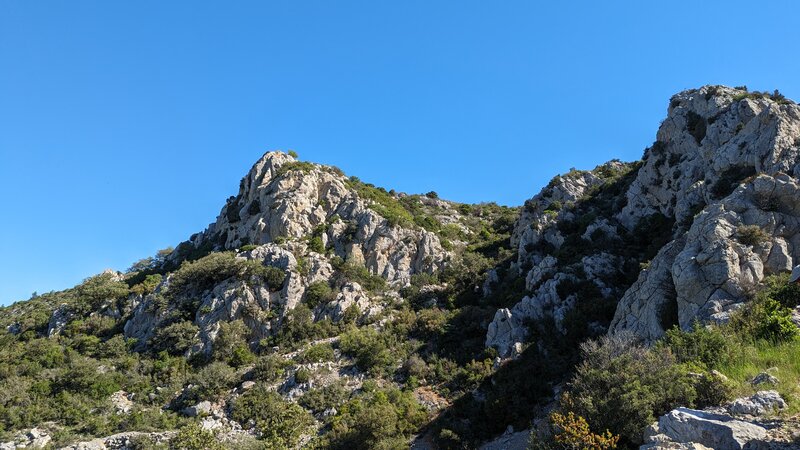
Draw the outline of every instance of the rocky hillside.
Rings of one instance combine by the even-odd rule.
[[[552,410],[579,413],[593,433],[611,430],[622,446],[636,445],[660,433],[641,434],[652,420],[678,406],[718,407],[725,395],[699,401],[697,395],[718,367],[703,361],[679,358],[683,343],[702,335],[695,324],[717,324],[739,337],[762,332],[743,317],[759,317],[774,296],[787,311],[800,303],[763,288],[799,262],[800,107],[780,96],[714,85],[675,94],[653,144],[638,162],[612,161],[587,171],[573,170],[554,179],[520,208],[462,204],[439,199],[437,194],[409,195],[369,185],[332,167],[300,161],[295,153],[268,152],[254,165],[211,225],[185,242],[136,263],[125,272],[106,271],[69,290],[50,293],[0,309],[0,426],[5,448],[53,445],[59,448],[214,448],[220,440],[225,448],[473,448],[507,431],[530,429]],[[606,423],[582,382],[592,364],[615,362],[618,355],[675,371],[671,376],[688,380],[681,394],[645,407],[633,424]],[[627,342],[610,358],[593,340],[604,336],[654,345],[651,350]],[[780,322],[781,340],[797,327]],[[793,412],[793,393],[781,392]]]
[[[652,146],[646,150],[642,161],[628,165],[612,161],[589,172],[573,171],[557,178],[525,204],[510,242],[519,255],[512,269],[525,276],[528,295],[512,308],[497,311],[486,342],[507,355],[515,343],[525,342],[527,320],[553,319],[558,330],[566,333],[564,322],[577,316],[597,320],[580,326],[588,326],[590,333],[603,333],[610,320],[610,332],[631,331],[652,342],[675,324],[688,329],[695,320],[725,322],[730,312],[740,307],[764,276],[790,270],[800,254],[798,219],[797,182],[800,175],[800,108],[781,97],[716,86],[678,93],[670,101],[667,118],[663,121]]]

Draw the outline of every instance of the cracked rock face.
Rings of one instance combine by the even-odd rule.
[[[392,226],[386,219],[370,208],[370,202],[359,197],[356,191],[349,185],[350,181],[335,168],[307,163],[298,163],[292,156],[279,152],[268,152],[260,159],[241,182],[238,195],[229,199],[216,221],[204,232],[195,236],[191,243],[196,247],[210,244],[222,249],[233,249],[246,244],[263,244],[288,239],[301,239],[311,236],[319,226],[327,227],[320,237],[325,247],[333,249],[334,254],[346,260],[362,262],[375,274],[384,277],[390,282],[407,283],[413,273],[432,273],[443,268],[448,255],[436,235],[428,231]]]
[[[746,301],[748,294],[765,275],[790,270],[797,261],[798,225],[798,155],[800,151],[800,108],[793,104],[783,104],[764,98],[741,98],[741,91],[708,85],[698,90],[686,91],[672,98],[668,117],[658,131],[659,146],[649,150],[642,168],[627,194],[628,204],[619,216],[621,221],[631,223],[636,216],[648,211],[657,211],[674,216],[679,223],[691,224],[686,235],[675,240],[661,251],[621,300],[609,330],[614,331],[629,330],[650,341],[659,338],[667,327],[676,324],[688,329],[694,320],[723,322]],[[767,236],[762,242],[749,242],[741,237],[741,226],[757,227]]]
[[[217,250],[238,250],[236,258],[254,261],[283,270],[287,274],[280,289],[271,289],[259,280],[226,279],[187,300],[200,301],[193,322],[199,329],[197,337],[201,343],[189,351],[209,353],[223,321],[241,320],[250,329],[253,342],[274,334],[287,316],[302,300],[309,285],[316,282],[329,282],[335,275],[333,260],[337,257],[349,264],[365,266],[371,274],[384,278],[393,290],[406,285],[415,273],[433,273],[443,269],[452,255],[443,249],[438,236],[419,227],[395,225],[375,211],[373,202],[359,197],[360,182],[345,178],[338,169],[309,163],[299,163],[292,156],[279,152],[269,152],[262,157],[242,180],[238,195],[229,199],[215,223],[180,246],[166,260],[175,267],[190,252]],[[139,349],[143,349],[159,327],[169,323],[171,309],[156,307],[170,287],[168,278],[151,294],[130,299],[132,314],[125,326],[125,336],[137,339]],[[335,299],[314,316],[318,321],[326,317],[336,321],[341,320],[348,308],[357,307],[362,319],[378,313],[380,308],[356,282],[343,285]],[[447,210],[453,206],[440,200],[424,198],[423,202],[428,202]],[[312,239],[318,239],[324,252],[320,253],[320,245],[310,246]]]
[[[703,322],[726,322],[731,312],[742,306],[754,288],[766,275],[790,270],[799,257],[800,230],[800,189],[797,180],[785,174],[760,175],[740,187],[725,199],[708,207],[698,216],[685,236],[672,242],[661,251],[621,300],[611,326],[612,331],[630,330],[649,340],[658,339],[670,325],[678,324],[686,330],[696,320]],[[756,242],[742,235],[747,228],[764,233]]]
[[[674,324],[688,329],[695,322],[723,322],[744,303],[755,286],[767,275],[789,270],[799,262],[797,248],[800,241],[798,182],[800,175],[800,106],[718,85],[680,92],[671,99],[667,116],[658,130],[657,139],[637,166],[612,161],[591,171],[574,171],[556,178],[536,196],[527,201],[510,240],[518,255],[512,267],[525,277],[527,294],[513,307],[498,314],[488,331],[486,344],[507,355],[513,342],[526,334],[522,322],[544,317],[557,322],[585,299],[571,297],[569,289],[553,290],[554,279],[571,279],[573,284],[585,288],[590,281],[600,291],[594,297],[618,303],[616,311],[606,324],[611,332],[630,331],[652,343]],[[639,233],[654,241],[663,240],[643,261],[615,249],[642,245]],[[601,201],[603,208],[591,210],[592,216],[581,215],[581,204]],[[631,178],[628,183],[607,174],[628,168]],[[613,198],[598,199],[609,183],[616,183]],[[651,225],[654,217],[667,226],[655,231]],[[583,252],[581,262],[569,259],[576,251]],[[640,255],[648,254],[643,247]]]

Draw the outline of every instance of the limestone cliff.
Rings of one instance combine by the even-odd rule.
[[[672,325],[690,326],[693,321],[726,320],[728,312],[738,307],[765,274],[788,270],[798,261],[797,179],[800,174],[800,107],[777,94],[772,95],[718,86],[707,86],[679,93],[670,100],[667,118],[662,122],[653,145],[646,150],[642,161],[627,166],[614,161],[588,172],[574,171],[557,178],[527,203],[515,227],[511,243],[519,255],[513,268],[526,278],[527,295],[513,308],[499,310],[488,330],[487,343],[507,355],[516,344],[524,341],[528,333],[525,321],[552,320],[561,333],[568,333],[565,320],[583,327],[578,318],[594,319],[587,325],[599,334],[607,325],[612,332],[629,330],[650,341],[658,338]],[[613,305],[613,317],[595,307],[605,304]],[[583,313],[594,305],[594,315]],[[764,239],[753,243],[752,234]]]

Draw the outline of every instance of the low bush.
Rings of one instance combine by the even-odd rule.
[[[258,384],[234,401],[232,407],[232,418],[242,424],[254,423],[259,433],[260,437],[268,448],[293,448],[297,446],[300,438],[313,423],[313,419],[309,413],[298,405],[283,400],[281,396],[262,384]]]
[[[277,382],[284,374],[286,368],[291,364],[283,358],[277,355],[266,355],[258,358],[251,373],[252,380],[268,383]]]
[[[139,295],[144,295],[153,292],[157,286],[161,283],[162,279],[163,278],[161,274],[149,274],[151,275],[146,275],[144,279],[141,283],[137,284],[130,288],[130,292]]]
[[[190,423],[180,429],[174,438],[169,441],[169,450],[224,450],[225,446],[220,443],[212,431],[205,430],[195,423]]]
[[[344,388],[343,384],[340,382],[330,384],[321,388],[311,390],[305,393],[299,400],[300,405],[316,414],[322,413],[333,408],[338,408],[348,400],[349,396],[349,392]]]
[[[232,388],[238,380],[238,377],[235,370],[226,364],[221,362],[212,362],[195,373],[191,378],[193,386],[189,396],[186,401],[212,400],[213,401],[217,399],[226,391]]]
[[[386,281],[380,276],[372,274],[365,266],[352,263],[345,262],[339,258],[333,258],[333,265],[337,272],[337,279],[340,285],[350,281],[358,282],[365,290],[372,292],[378,292],[383,291],[386,287]]]
[[[308,383],[310,379],[311,375],[310,371],[304,368],[301,368],[296,371],[294,375],[294,379],[295,383],[299,384]]]
[[[327,281],[317,281],[309,284],[305,292],[305,301],[308,306],[313,309],[320,305],[328,303],[335,299],[335,295]]]
[[[794,308],[800,304],[800,283],[789,283],[789,272],[780,274],[768,276],[762,281],[763,287],[763,295],[778,301],[781,305],[787,308]]]
[[[301,353],[298,358],[300,363],[315,363],[331,361],[335,360],[335,355],[333,347],[328,343],[323,343],[321,344],[313,345]]]
[[[729,347],[730,337],[725,335],[719,328],[703,326],[696,322],[691,331],[683,331],[677,326],[667,331],[660,345],[667,346],[679,362],[686,363],[700,363],[705,370],[718,369],[729,357],[731,351]]]
[[[275,174],[275,178],[281,177],[285,175],[290,172],[300,172],[305,174],[309,173],[315,169],[314,163],[306,162],[295,161],[286,163],[279,167]]]
[[[148,343],[150,350],[154,353],[165,351],[172,355],[182,355],[199,341],[198,336],[199,328],[190,321],[179,321],[157,329]]]
[[[585,419],[570,412],[565,414],[554,412],[549,415],[549,428],[544,436],[532,432],[529,444],[529,450],[607,450],[616,449],[620,438],[613,435],[607,430],[601,434],[592,433]]]
[[[364,327],[366,328],[354,329],[343,334],[340,339],[339,346],[344,353],[354,357],[359,370],[368,371],[374,374],[380,374],[390,370],[395,358],[390,349],[383,340],[381,335],[378,331],[371,327]]]
[[[179,295],[198,294],[229,278],[234,277],[244,280],[248,280],[252,277],[262,278],[273,291],[281,288],[286,275],[284,271],[278,268],[264,265],[259,261],[237,259],[233,252],[214,252],[195,261],[185,261],[178,270],[174,272],[170,282],[169,290],[173,298]]]
[[[255,357],[250,350],[248,340],[249,342],[250,329],[246,326],[242,320],[227,322],[220,322],[220,329],[216,339],[213,343],[212,357],[216,360],[225,362],[234,367],[240,367],[253,362]]]
[[[116,281],[115,274],[105,273],[85,279],[83,283],[74,289],[79,299],[79,305],[87,310],[97,310],[105,301],[121,299],[126,297],[129,293],[129,289],[127,284],[121,281]]]
[[[408,439],[427,419],[427,412],[417,401],[412,393],[393,389],[380,390],[376,388],[373,382],[365,382],[362,393],[341,406],[338,413],[331,421],[331,430],[325,438],[326,442],[321,446],[334,449],[352,449],[356,450],[408,448]]]
[[[603,337],[596,341],[589,341],[581,345],[582,361],[577,367],[575,375],[561,401],[565,410],[585,418],[592,426],[595,432],[608,430],[619,435],[626,443],[637,444],[641,442],[642,430],[659,416],[676,407],[692,405],[697,395],[688,375],[683,372],[672,354],[667,349],[649,350],[636,343],[630,336],[612,335]]]
[[[736,238],[741,244],[751,246],[756,246],[769,240],[768,234],[762,230],[758,225],[740,225],[736,231]]]

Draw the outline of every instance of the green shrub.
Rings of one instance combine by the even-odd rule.
[[[268,448],[294,448],[298,443],[300,438],[313,423],[313,419],[310,414],[297,404],[284,401],[279,395],[262,384],[258,384],[233,402],[232,411],[232,418],[242,424],[254,423],[261,436]]]
[[[176,295],[190,291],[201,292],[211,288],[216,284],[224,280],[239,274],[242,267],[240,261],[235,258],[235,254],[228,252],[218,252],[210,254],[195,261],[185,261],[178,270],[174,272],[171,278],[170,283],[169,291]]]
[[[115,275],[108,273],[105,273],[85,279],[83,283],[74,289],[83,307],[93,311],[99,308],[105,301],[125,298],[129,293],[129,289],[126,283],[119,281],[115,281]]]
[[[748,342],[761,339],[775,343],[792,340],[799,335],[798,328],[792,321],[792,310],[797,300],[798,287],[788,283],[788,274],[768,276],[764,279],[753,300],[731,315],[730,326],[741,340]]]
[[[563,206],[562,206],[561,202],[557,200],[552,202],[546,207],[544,211],[545,213],[550,212],[556,212],[556,213],[561,210]]]
[[[338,326],[334,325],[328,320],[322,320],[314,322],[313,312],[304,303],[300,303],[293,309],[289,312],[277,334],[270,339],[271,345],[285,346],[291,348],[299,348],[308,340],[320,339],[336,335],[340,330]]]
[[[613,335],[603,337],[598,341],[589,341],[581,345],[583,361],[577,366],[574,377],[562,399],[562,405],[566,411],[584,417],[595,432],[608,430],[619,435],[629,443],[636,444],[641,442],[642,430],[659,416],[678,406],[692,405],[696,395],[692,383],[677,363],[673,355],[666,349],[649,350],[635,343],[631,337]]]
[[[179,321],[157,329],[148,343],[151,351],[155,353],[165,351],[172,355],[182,355],[193,346],[199,342],[198,336],[199,328],[190,321]]]
[[[175,437],[169,441],[169,450],[224,450],[225,448],[217,439],[213,432],[205,430],[195,423],[192,422],[181,428]]]
[[[778,342],[791,340],[798,336],[798,327],[793,323],[791,310],[781,305],[778,301],[771,298],[765,298],[754,302],[750,306],[750,320],[754,322],[753,336],[758,339],[764,339],[769,341]]]
[[[800,283],[789,283],[789,272],[785,273],[769,276],[762,280],[763,288],[765,290],[764,295],[777,301],[783,306],[787,308],[794,308],[800,304]]]
[[[258,245],[250,244],[246,244],[248,245],[244,245],[238,250],[241,252],[248,252],[258,248]]]
[[[395,358],[377,330],[369,327],[358,329],[354,329],[343,334],[340,339],[339,344],[340,349],[346,354],[353,356],[359,369],[373,373],[382,373],[390,367]]]
[[[130,292],[139,295],[144,295],[153,292],[157,286],[161,283],[162,279],[163,278],[161,274],[149,274],[151,275],[146,275],[144,279],[141,283],[137,284],[130,288]]]
[[[286,272],[276,267],[268,266],[261,266],[265,268],[260,272],[260,276],[262,276],[271,290],[276,291],[281,289],[283,285],[284,281],[286,277]]]
[[[251,330],[246,326],[242,320],[227,322],[220,322],[220,329],[216,339],[213,343],[212,357],[218,361],[224,361],[234,367],[240,367],[250,363],[256,358],[249,349],[248,338]]]
[[[305,174],[309,173],[314,170],[315,166],[314,164],[309,162],[304,162],[296,161],[286,163],[279,167],[276,172],[275,177],[277,178],[281,177],[290,172],[297,171]]]
[[[692,331],[684,331],[677,327],[667,331],[661,343],[669,348],[678,361],[684,363],[694,363],[699,364],[707,370],[718,369],[729,357],[730,351],[729,347],[730,337],[725,335],[719,328],[702,326],[699,322],[695,322]]]
[[[414,223],[414,217],[401,203],[384,189],[373,186],[362,182],[356,177],[350,177],[346,183],[348,188],[355,190],[360,198],[370,202],[370,208],[387,220],[388,226],[409,226]]]
[[[299,400],[300,405],[316,414],[319,414],[332,408],[338,408],[348,400],[349,394],[340,381],[317,389],[308,390]]]
[[[303,368],[301,368],[296,371],[294,375],[294,379],[295,383],[299,384],[308,383],[310,379],[311,374],[308,369]]]
[[[212,362],[195,373],[191,378],[193,386],[190,397],[192,401],[207,400],[213,401],[217,399],[237,382],[238,378],[235,370],[226,364],[221,362]]]
[[[352,263],[343,262],[340,258],[334,258],[332,262],[334,267],[337,271],[337,277],[340,283],[344,283],[348,281],[353,281],[358,282],[365,290],[372,292],[378,292],[383,291],[386,287],[386,281],[380,276],[372,274],[366,267]]]
[[[741,244],[751,246],[756,246],[768,240],[769,236],[757,225],[742,225],[736,228],[736,238]]]
[[[305,292],[305,301],[311,309],[323,304],[326,304],[335,299],[335,295],[327,281],[317,281],[309,284]]]
[[[697,394],[694,406],[699,408],[714,407],[721,405],[733,399],[734,389],[734,385],[729,381],[720,373],[715,370],[710,372],[702,372],[693,377],[694,387]]]
[[[251,375],[254,380],[269,383],[279,380],[284,374],[286,368],[291,364],[287,361],[278,355],[266,355],[258,358],[252,371]]]
[[[354,450],[408,448],[408,439],[427,419],[427,412],[416,400],[413,394],[395,389],[377,390],[373,383],[365,382],[364,392],[341,406],[338,414],[331,420],[331,432],[326,436],[329,440],[328,447],[335,449],[356,449]]]
[[[199,293],[212,288],[217,284],[229,278],[234,277],[245,280],[255,277],[263,279],[271,290],[277,290],[281,288],[286,275],[284,271],[276,267],[266,266],[259,261],[237,259],[233,252],[216,252],[194,261],[185,261],[171,278],[169,291],[173,297],[183,294]]]
[[[311,236],[308,242],[308,247],[310,251],[322,254],[325,252],[325,247],[322,240],[321,236]]]
[[[297,152],[293,150],[290,150],[286,153],[290,156],[294,158],[298,158],[298,154]]]
[[[306,363],[316,363],[320,362],[333,361],[335,358],[333,347],[328,343],[324,343],[320,344],[314,345],[304,351],[299,357],[299,362]]]
[[[69,360],[67,369],[57,377],[53,384],[53,392],[67,391],[71,394],[81,394],[93,399],[105,399],[113,393],[121,388],[121,374],[115,373],[99,373],[97,363],[91,359],[78,357],[74,357]]]

